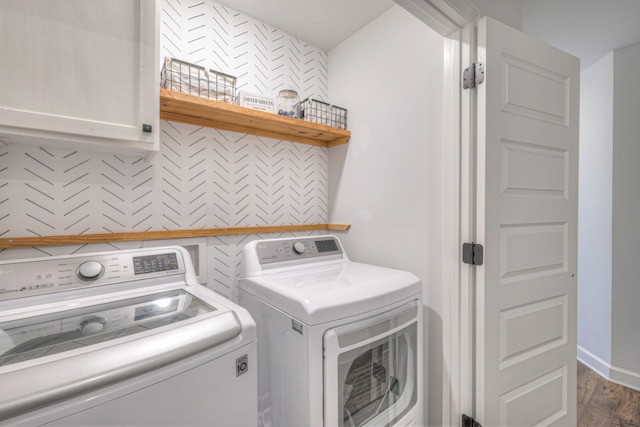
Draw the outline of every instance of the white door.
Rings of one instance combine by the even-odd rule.
[[[578,122],[579,60],[492,19],[482,18],[478,24],[478,61],[485,65],[485,82],[477,88],[477,196],[476,241],[484,245],[484,265],[476,267],[475,382],[475,418],[484,426],[519,426],[544,425],[571,426],[576,424],[576,343],[578,163]]]

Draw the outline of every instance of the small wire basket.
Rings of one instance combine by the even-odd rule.
[[[347,129],[347,109],[309,98],[308,98],[300,102],[300,118],[306,121],[317,123],[342,129]]]
[[[231,76],[214,70],[208,70],[203,67],[173,58],[166,57],[161,73],[161,87],[168,89],[218,101],[230,103],[235,103],[236,95],[236,77]]]

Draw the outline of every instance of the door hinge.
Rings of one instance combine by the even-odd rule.
[[[464,243],[462,247],[462,259],[464,263],[472,265],[477,265],[479,266],[483,264],[483,246],[480,244],[476,244],[472,242],[470,243]]]
[[[483,63],[474,63],[469,67],[464,70],[463,75],[463,89],[469,89],[474,88],[478,86],[484,82],[485,78],[485,72]]]
[[[473,417],[470,417],[464,414],[462,416],[462,427],[482,427],[480,423],[476,421]]]

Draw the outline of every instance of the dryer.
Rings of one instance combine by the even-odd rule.
[[[258,325],[259,421],[262,427],[422,426],[422,284],[416,276],[408,272],[350,261],[336,236],[315,236],[311,237],[260,240],[249,242],[243,250],[243,265],[238,284],[238,300],[253,316]]]
[[[4,426],[130,426],[188,425],[193,426],[257,426],[256,324],[246,310],[197,283],[188,252],[181,247],[164,247],[0,262],[0,424]]]

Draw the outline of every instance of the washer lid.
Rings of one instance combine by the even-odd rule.
[[[170,325],[177,326],[190,319],[202,317],[219,309],[182,289],[165,292],[148,294],[77,308],[72,303],[58,311],[34,316],[25,316],[12,321],[0,322],[0,367],[6,366],[72,350],[110,342],[126,336],[141,334]],[[240,325],[236,325],[233,329],[234,336],[240,334]]]
[[[171,287],[163,286],[61,301],[54,305],[33,306],[33,315],[24,312],[18,317],[0,312],[0,414],[0,419],[8,418],[30,410],[171,364],[201,352],[232,342],[234,347],[244,345],[244,339],[255,339],[255,325],[245,310],[205,288],[178,284]]]
[[[364,313],[413,297],[421,298],[421,281],[414,275],[409,272],[354,262],[348,262],[326,266],[306,268],[239,280],[239,288],[249,293],[308,325],[315,325]]]

